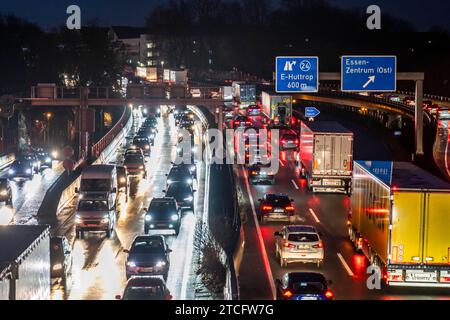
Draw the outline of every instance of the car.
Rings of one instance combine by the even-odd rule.
[[[226,104],[223,108],[224,119],[227,120],[233,119],[235,115],[234,108],[230,106],[226,106]]]
[[[18,159],[13,162],[8,171],[8,179],[24,178],[32,180],[33,176],[35,172],[33,163],[28,160],[22,159]]]
[[[248,172],[248,176],[249,182],[252,184],[263,183],[275,184],[275,174],[271,169],[271,164],[256,163],[247,167]]]
[[[40,163],[40,168],[52,168],[52,164],[53,160],[51,155],[49,152],[41,151],[37,151],[35,154],[37,158]]]
[[[181,211],[179,208],[175,199],[171,197],[166,197],[164,198],[153,198],[148,209],[144,209],[145,213],[144,218],[144,233],[148,234],[149,230],[169,229],[173,229],[178,236],[181,224]]]
[[[167,181],[167,187],[171,184],[177,182],[184,182],[189,185],[192,186],[193,184],[193,180],[191,172],[188,167],[182,166],[174,166],[174,168],[173,166],[167,175],[166,173]]]
[[[145,156],[150,156],[151,148],[150,143],[151,145],[149,138],[146,136],[138,136],[134,137],[132,144],[133,145],[142,150]]]
[[[139,148],[135,146],[131,145],[130,147],[125,150],[124,156],[129,155],[138,155],[144,157],[144,155],[143,151]]]
[[[279,145],[281,150],[298,150],[299,146],[299,138],[295,131],[291,130],[285,130],[281,132],[280,143]]]
[[[259,218],[261,223],[265,223],[267,221],[284,221],[293,222],[295,218],[294,211],[294,207],[292,203],[294,200],[289,198],[287,194],[265,194],[263,198],[259,200],[260,204],[259,213]]]
[[[31,153],[23,155],[22,155],[18,158],[21,160],[29,161],[32,165],[33,169],[36,174],[40,172],[41,167],[40,162],[36,155]]]
[[[124,250],[128,255],[125,263],[126,275],[127,280],[132,276],[138,275],[157,276],[162,276],[166,281],[167,279],[170,263],[169,255],[171,251],[167,245],[164,236],[160,235],[138,235],[133,241],[129,250]]]
[[[147,178],[147,174],[146,167],[145,165],[146,161],[143,155],[139,154],[125,154],[123,165],[125,168],[128,176],[141,176],[145,179]]]
[[[12,191],[10,183],[8,179],[6,178],[0,178],[0,201],[6,203],[6,205],[12,205],[13,201],[12,200]]]
[[[51,277],[54,278],[66,278],[71,272],[73,261],[72,252],[70,244],[66,237],[62,236],[55,236],[50,238],[50,245]]]
[[[116,224],[116,211],[117,213],[116,203],[111,203],[108,197],[101,193],[85,193],[79,201],[75,217],[75,228],[76,234],[79,239],[83,238],[85,232],[92,231],[101,232],[105,232],[107,238],[111,238]]]
[[[197,168],[196,164],[192,163],[193,164],[187,164],[183,162],[178,164],[176,164],[173,162],[171,162],[174,168],[176,167],[177,168],[179,167],[183,168],[187,168],[191,174],[191,177],[196,180],[197,180]]]
[[[279,260],[282,267],[286,266],[290,263],[296,262],[307,263],[315,263],[319,267],[323,266],[324,254],[324,247],[323,242],[321,239],[321,233],[317,232],[316,228],[312,226],[300,225],[289,225],[283,227],[281,231],[274,233],[276,240],[276,255]]]
[[[168,197],[172,197],[176,199],[177,205],[181,208],[187,208],[194,211],[194,194],[197,190],[193,190],[191,186],[183,182],[176,182],[171,184],[170,184],[167,190],[163,190],[167,198]]]
[[[233,121],[233,128],[244,128],[251,125],[251,121],[245,116],[239,115],[235,117]]]
[[[187,131],[193,132],[195,129],[195,121],[190,119],[182,119],[179,124],[179,128],[182,129],[189,130]]]
[[[116,300],[170,300],[173,298],[169,290],[166,285],[165,281],[159,277],[149,276],[132,276],[127,282],[122,296],[117,294]]]
[[[197,147],[195,145],[191,144],[185,145],[185,143],[181,142],[177,147],[177,156],[184,161],[187,161],[193,164],[195,161],[195,155],[197,151]]]
[[[256,116],[261,114],[261,107],[260,107],[256,105],[250,105],[249,107],[248,105],[247,111],[247,115],[250,116]]]
[[[330,300],[334,299],[334,294],[329,287],[332,283],[331,281],[327,280],[323,274],[312,272],[291,272],[285,274],[281,279],[276,279],[276,294],[277,300]]]

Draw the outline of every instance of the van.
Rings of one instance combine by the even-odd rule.
[[[82,171],[81,176],[80,188],[75,190],[76,193],[80,193],[80,199],[91,193],[99,194],[103,194],[103,197],[108,198],[108,202],[116,207],[117,196],[118,190],[116,165],[92,165],[87,167]]]

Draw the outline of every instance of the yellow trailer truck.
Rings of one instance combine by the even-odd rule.
[[[405,162],[363,161],[355,161],[354,165],[351,204],[351,211],[348,225],[350,238],[356,250],[361,251],[372,263],[380,267],[386,284],[392,286],[450,287],[450,184],[440,179],[411,163]]]

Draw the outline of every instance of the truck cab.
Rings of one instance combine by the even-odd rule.
[[[80,194],[80,199],[83,199],[86,195],[91,194],[103,194],[109,203],[116,207],[118,190],[117,174],[116,165],[92,165],[87,167],[82,171],[81,176],[80,188],[75,190],[75,192]]]

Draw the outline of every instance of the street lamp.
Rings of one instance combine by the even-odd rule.
[[[48,112],[44,113],[44,115],[47,120],[47,142],[49,148],[50,146],[50,121],[53,115],[51,112]]]
[[[161,65],[163,69],[164,67],[165,62],[163,61],[161,61]]]

